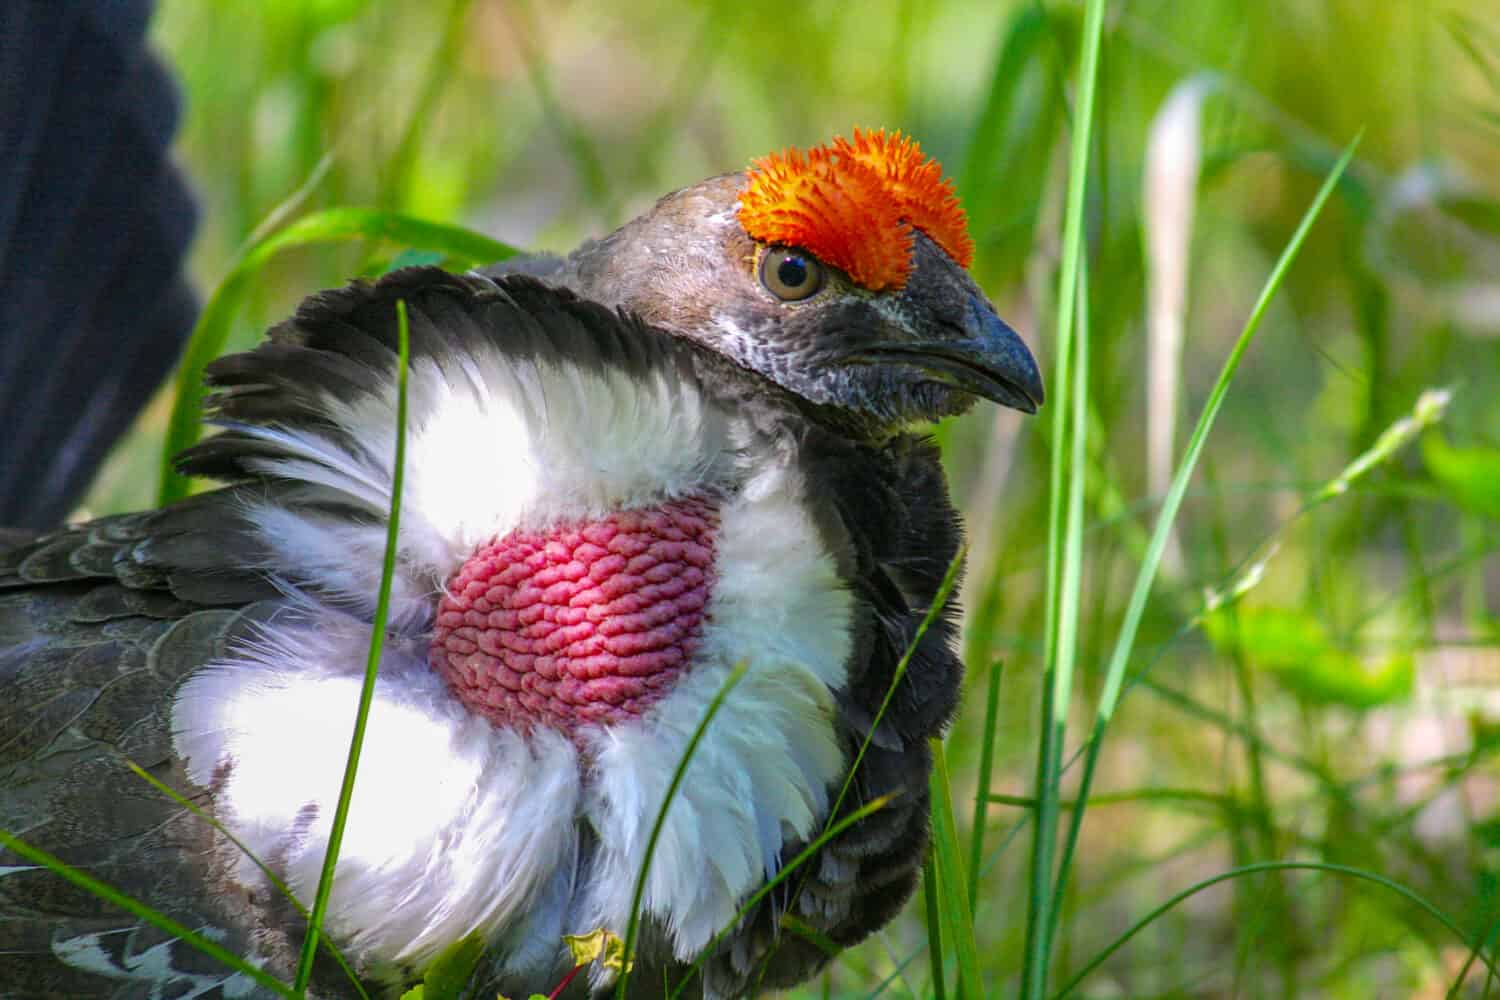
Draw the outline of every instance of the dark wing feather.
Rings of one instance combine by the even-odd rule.
[[[0,826],[244,955],[258,954],[282,975],[289,975],[300,930],[293,915],[273,924],[274,902],[212,889],[229,883],[221,871],[229,858],[210,826],[130,772],[131,761],[207,809],[213,792],[189,781],[173,751],[169,715],[174,693],[187,676],[252,636],[257,623],[286,610],[279,591],[259,570],[266,555],[242,518],[248,494],[289,504],[320,502],[319,492],[276,483],[248,483],[193,497],[161,510],[110,517],[33,538],[9,533],[0,543]],[[231,970],[8,850],[0,852],[0,997],[19,998],[218,995]],[[324,996],[342,995],[338,974],[319,971]],[[233,995],[266,996],[241,981]]]
[[[165,589],[175,570],[134,553],[155,517],[170,521],[169,513],[115,518],[15,545],[4,551],[0,588],[0,827],[243,952],[251,948],[241,901],[203,892],[211,857],[209,828],[128,770],[130,760],[189,798],[203,796],[184,776],[172,752],[168,715],[171,693],[188,674],[219,654],[247,620],[247,609],[206,609],[180,599]],[[4,997],[145,997],[162,988],[145,978],[166,974],[175,990],[210,989],[229,975],[229,970],[10,851],[0,850],[0,981]],[[104,551],[128,565],[150,565],[154,583],[144,590],[100,572]]]

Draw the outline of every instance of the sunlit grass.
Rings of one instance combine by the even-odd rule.
[[[371,625],[367,657],[348,755],[325,852],[297,968],[294,989],[300,993],[308,987],[333,886],[345,828],[347,824],[383,649],[399,544],[408,424],[408,394],[410,339],[406,301],[396,301],[397,332],[396,419],[389,505],[386,514],[386,539],[376,605]]]

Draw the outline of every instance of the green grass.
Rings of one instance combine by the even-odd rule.
[[[641,866],[636,876],[626,932],[623,938],[625,965],[618,978],[615,991],[618,1000],[626,999],[632,959],[636,953],[637,938],[647,882],[658,842],[668,814],[701,739],[727,697],[745,676],[748,667],[743,663],[735,666],[726,677],[697,724],[676,766],[655,818],[647,840]]]
[[[247,960],[215,942],[123,892],[4,830],[0,830],[0,844],[24,858],[55,873],[68,881],[190,945],[205,955],[220,962],[254,982],[282,996],[295,1000],[300,994]]]
[[[1103,0],[1088,0],[1081,47],[1077,105],[1072,116],[1067,192],[1056,304],[1056,367],[1052,385],[1052,433],[1049,469],[1046,597],[1041,712],[1035,783],[1036,789],[1024,959],[1021,969],[1021,996],[1034,1000],[1046,996],[1056,930],[1054,880],[1060,887],[1066,871],[1054,874],[1054,857],[1064,740],[1078,646],[1082,564],[1084,486],[1087,480],[1088,391],[1090,330],[1083,230],[1105,5]]]
[[[127,766],[135,776],[211,827],[254,863],[270,885],[306,920],[311,921],[311,914],[276,872],[260,858],[253,853],[234,832],[223,825],[214,817],[148,772],[133,761],[127,761]],[[352,967],[333,943],[324,935],[317,942],[336,962],[351,988],[364,1000],[369,1000],[369,996]]]
[[[300,994],[307,990],[334,881],[335,872],[347,823],[384,642],[398,549],[400,518],[404,491],[410,345],[406,301],[397,301],[398,342],[396,392],[396,420],[390,503],[387,513],[387,534],[376,607],[373,614],[367,658],[347,761],[333,818],[324,859],[297,968],[294,989]]]
[[[941,748],[933,790],[935,847],[923,894],[889,930],[843,956],[795,996],[1482,996],[1500,919],[1499,626],[1500,319],[1482,306],[1500,268],[1500,31],[1483,0],[1401,5],[966,2],[772,6],[654,0],[631,6],[458,3],[162,1],[154,35],[182,76],[188,112],[181,153],[200,186],[205,220],[193,267],[211,296],[179,387],[147,413],[87,502],[91,514],[144,506],[184,488],[156,458],[195,434],[197,370],[219,351],[246,347],[305,294],[378,266],[401,248],[444,252],[459,267],[520,247],[561,250],[648,205],[655,196],[789,143],[809,144],[857,124],[910,130],[957,177],[978,245],[975,276],[1038,352],[1052,398],[1036,420],[983,411],[937,428],[970,533],[964,645],[971,673],[965,709]],[[1172,87],[1202,73],[1215,81],[1202,106],[1178,416],[1199,415],[1164,495],[1145,486],[1145,283],[1143,165],[1152,122]],[[1412,683],[1380,686],[1390,663],[1408,666]]]

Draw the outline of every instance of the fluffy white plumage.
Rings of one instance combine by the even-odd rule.
[[[800,486],[786,469],[774,469],[749,482],[738,500],[722,509],[717,558],[719,573],[702,642],[692,670],[647,716],[595,736],[597,781],[585,792],[588,812],[611,868],[610,877],[596,879],[578,929],[623,926],[648,835],[677,762],[713,698],[738,662],[748,670],[705,732],[669,812],[646,888],[645,909],[667,919],[679,957],[690,958],[731,921],[743,896],[776,870],[781,844],[791,836],[806,837],[825,806],[825,790],[844,763],[833,732],[831,690],[842,686],[849,649],[850,601],[800,504]]]
[[[511,531],[709,491],[724,497],[717,541],[717,580],[694,665],[642,718],[585,736],[593,758],[586,779],[572,743],[541,730],[527,740],[468,713],[428,668],[425,649],[392,649],[383,663],[327,926],[361,960],[419,965],[474,929],[505,943],[513,970],[550,963],[559,935],[606,927],[623,934],[646,840],[676,764],[708,704],[737,662],[749,668],[702,741],[664,826],[643,904],[669,927],[677,955],[689,958],[730,922],[741,900],[775,870],[786,839],[809,836],[843,763],[831,720],[834,691],[844,683],[852,604],[804,506],[803,483],[784,458],[750,453],[746,428],[690,385],[509,360],[497,352],[441,367],[427,360],[414,365],[410,384],[412,416],[393,618],[407,623],[425,618],[442,583],[482,543]],[[270,571],[312,573],[333,597],[266,625],[262,641],[199,673],[182,689],[173,707],[173,732],[194,780],[217,786],[219,809],[253,853],[284,865],[292,888],[306,901],[313,893],[342,774],[369,633],[357,615],[374,607],[385,530],[266,506],[251,515],[274,554]],[[311,432],[251,429],[293,444],[300,458],[266,463],[264,471],[339,488],[381,512],[388,504],[395,411],[393,388],[381,397],[329,409],[364,447],[356,455]],[[572,885],[580,822],[596,831],[599,852],[588,887]],[[261,882],[248,859],[238,869],[247,885]]]
[[[400,547],[403,570],[393,591],[392,617],[424,616],[431,596],[478,545],[517,528],[537,529],[560,521],[601,516],[613,510],[656,503],[734,480],[736,455],[728,433],[731,416],[691,386],[657,377],[641,380],[617,371],[593,371],[508,357],[496,351],[455,358],[442,366],[430,359],[414,360],[410,371],[408,441]],[[332,487],[363,501],[372,513],[382,516],[389,506],[396,415],[393,383],[353,404],[328,397],[325,406],[334,422],[352,432],[363,448],[354,454],[317,432],[255,426],[239,427],[244,433],[291,445],[302,458],[248,462],[258,471]],[[374,606],[386,534],[381,523],[362,527],[263,504],[251,512],[281,564],[310,572],[368,613]]]

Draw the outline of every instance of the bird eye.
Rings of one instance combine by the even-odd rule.
[[[792,248],[774,247],[765,252],[760,263],[760,280],[765,287],[783,301],[797,301],[806,299],[817,293],[824,285],[824,269],[820,262],[804,252]]]

